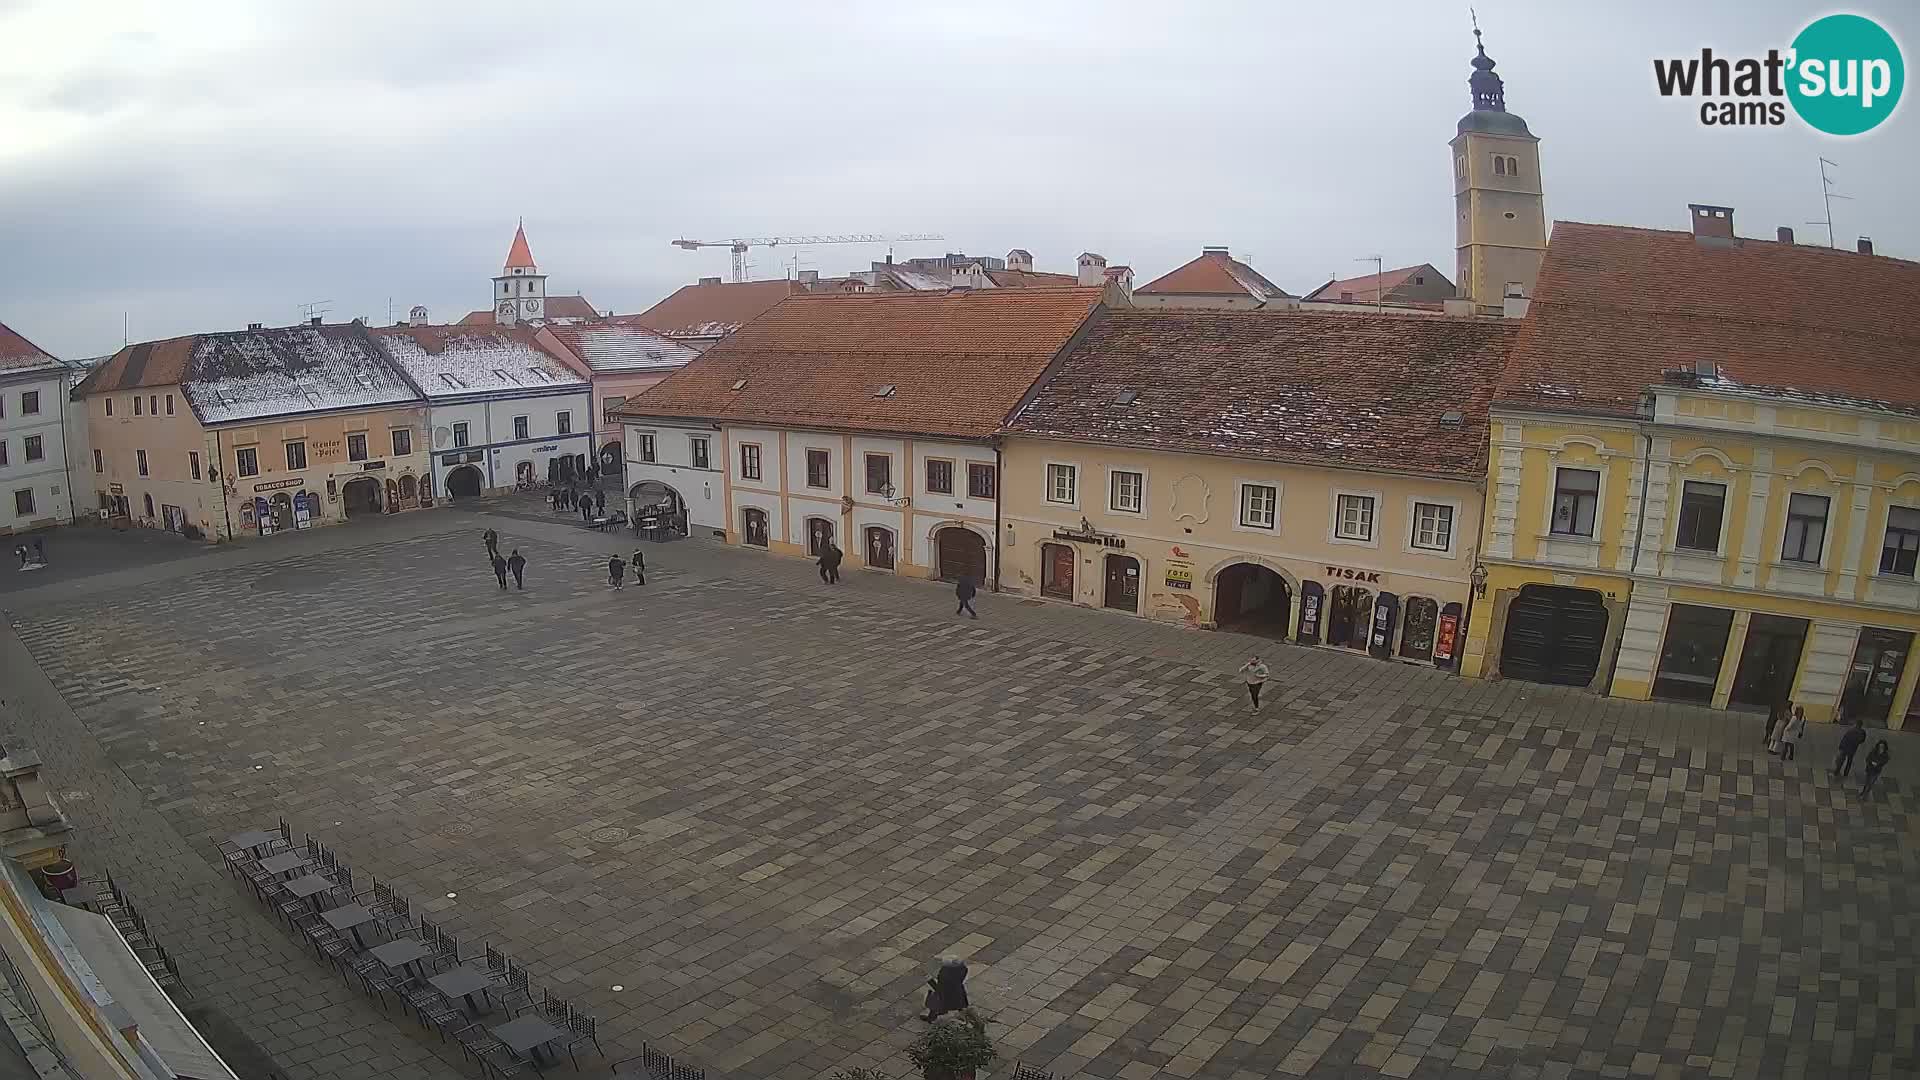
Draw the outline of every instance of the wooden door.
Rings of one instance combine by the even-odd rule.
[[[817,557],[824,553],[833,541],[834,531],[833,524],[830,520],[822,518],[811,518],[807,520],[808,536],[808,552],[810,556]]]
[[[1137,613],[1140,577],[1138,561],[1130,556],[1108,555],[1106,561],[1105,596],[1104,604],[1107,608]]]
[[[969,529],[955,526],[941,529],[936,537],[938,563],[941,581],[957,581],[962,576],[968,577],[978,586],[986,585],[987,561],[984,539]]]
[[[865,554],[867,566],[876,569],[893,570],[895,563],[895,543],[893,531],[882,527],[867,527],[866,532]]]
[[[1042,550],[1041,593],[1045,596],[1057,599],[1070,600],[1074,599],[1074,574],[1077,557],[1075,552],[1071,547],[1061,544],[1044,544]]]
[[[768,517],[763,510],[756,508],[745,508],[743,512],[743,522],[744,544],[751,546],[768,547]]]

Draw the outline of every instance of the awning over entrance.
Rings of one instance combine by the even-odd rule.
[[[237,1075],[219,1058],[155,982],[110,921],[100,914],[62,905],[48,905],[114,1005],[124,1010],[148,1046],[175,1075],[203,1080],[238,1080]]]

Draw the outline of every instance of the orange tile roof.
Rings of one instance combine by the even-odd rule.
[[[1144,309],[1104,311],[1007,427],[1013,435],[1472,479],[1484,475],[1489,403],[1517,330],[1517,321],[1295,311],[1169,311]]]
[[[1351,302],[1373,302],[1382,291],[1389,296],[1416,274],[1424,271],[1437,273],[1431,265],[1425,263],[1386,271],[1380,274],[1332,280],[1301,298],[1310,301],[1342,302],[1344,294],[1350,294]]]
[[[517,229],[504,265],[506,269],[520,268],[537,269],[524,232],[524,226],[522,222]]]
[[[1801,394],[1920,414],[1920,263],[1818,247],[1749,239],[1709,246],[1689,233],[1559,221],[1553,233],[1522,335],[1497,399],[1502,404],[1555,411],[1634,416],[1646,389],[1663,381],[1663,372],[1709,362],[1718,366],[1711,388],[1773,395]]]
[[[673,418],[975,439],[990,437],[1101,302],[1103,289],[1074,287],[847,294],[800,294],[787,299],[616,411],[627,419]]]
[[[1135,290],[1136,293],[1186,295],[1248,295],[1263,300],[1290,295],[1245,263],[1234,259],[1226,251],[1209,249],[1193,260]]]
[[[132,344],[124,347],[94,369],[74,390],[74,396],[81,397],[91,394],[154,386],[181,384],[189,378],[189,367],[199,335],[186,336]]]
[[[636,317],[640,324],[670,337],[719,337],[735,331],[796,291],[788,280],[779,279],[766,281],[695,284],[685,286]]]
[[[58,363],[55,358],[3,323],[0,323],[0,371],[54,365]]]

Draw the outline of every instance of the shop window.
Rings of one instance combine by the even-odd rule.
[[[1550,531],[1551,535],[1592,538],[1594,534],[1600,473],[1594,470],[1571,468],[1556,469],[1555,488]]]
[[[1733,614],[1731,610],[1674,603],[1671,608],[1652,690],[1653,696],[1660,699],[1707,704],[1713,699],[1730,633]]]
[[[1678,549],[1711,553],[1718,553],[1724,513],[1726,490],[1725,485],[1711,482],[1685,481],[1683,488],[1675,544]]]
[[[1781,558],[1785,562],[1819,565],[1821,559],[1830,504],[1828,497],[1818,495],[1794,493],[1790,497]]]
[[[1902,507],[1890,507],[1880,566],[1880,574],[1913,578],[1916,572],[1916,562],[1920,557],[1920,510]]]

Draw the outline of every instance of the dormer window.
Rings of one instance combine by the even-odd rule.
[[[878,398],[890,398],[894,396],[897,388],[895,384],[885,384],[877,389],[872,396]]]

